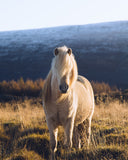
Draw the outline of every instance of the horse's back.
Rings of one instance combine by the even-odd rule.
[[[85,120],[85,119],[90,117],[93,113],[94,109],[94,96],[92,87],[90,83],[86,78],[82,76],[78,76],[78,77],[75,87],[75,91],[77,95],[78,99],[78,104],[76,116],[76,123],[80,123]]]
[[[78,82],[82,83],[80,84],[83,85],[88,92],[88,93],[92,94],[90,95],[92,99],[93,98],[94,98],[93,90],[91,84],[85,77],[78,75],[77,82]]]

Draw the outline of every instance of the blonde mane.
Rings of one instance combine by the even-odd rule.
[[[70,86],[74,86],[73,85],[77,79],[78,77],[78,70],[76,62],[74,58],[74,55],[72,59],[73,64],[72,75],[70,81]]]
[[[69,70],[71,66],[72,68],[71,73],[70,82],[69,86],[72,87],[73,87],[74,84],[77,79],[78,75],[78,71],[77,64],[74,57],[73,53],[68,57],[69,58],[65,57],[65,51],[66,53],[68,48],[65,46],[61,47],[58,48],[58,49],[61,54],[57,57],[55,57],[53,58],[51,68],[46,78],[43,89],[43,100],[46,102],[50,101],[51,97],[51,80],[52,76],[56,71],[54,70],[60,70],[61,75],[65,74],[62,72],[65,72]],[[59,101],[63,99],[67,95],[65,94],[66,95],[61,95],[61,99],[60,97]]]

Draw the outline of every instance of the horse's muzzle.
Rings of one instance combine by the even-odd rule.
[[[64,84],[60,85],[59,88],[61,92],[62,93],[66,93],[69,87],[65,82]]]

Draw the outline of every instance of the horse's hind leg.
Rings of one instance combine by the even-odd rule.
[[[78,129],[79,128],[75,126],[73,132],[73,142],[74,146],[76,149],[80,149],[81,147],[81,142],[80,135]]]
[[[84,123],[86,127],[86,129],[87,141],[88,147],[90,143],[91,131],[91,121],[92,117],[90,117],[84,121]]]

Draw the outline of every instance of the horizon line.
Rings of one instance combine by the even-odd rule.
[[[91,23],[79,24],[71,24],[67,25],[69,24],[65,25],[61,25],[53,26],[41,27],[29,28],[25,28],[21,29],[23,28],[19,29],[13,29],[15,30],[11,29],[5,30],[0,30],[0,32],[6,32],[21,31],[30,30],[34,30],[38,29],[36,30],[41,29],[56,28],[70,26],[77,26],[92,25],[98,24],[109,23],[124,22],[128,22],[128,20],[117,20],[113,21],[104,21]]]

